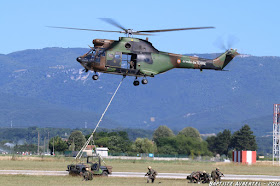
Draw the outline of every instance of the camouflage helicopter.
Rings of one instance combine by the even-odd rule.
[[[91,31],[112,32],[123,33],[127,35],[127,37],[120,37],[119,40],[98,39],[94,39],[93,42],[94,47],[90,47],[90,51],[81,56],[77,57],[77,61],[85,68],[84,71],[87,72],[90,70],[96,72],[92,77],[93,81],[99,79],[97,72],[121,75],[124,76],[134,76],[135,78],[133,84],[137,87],[140,83],[138,78],[143,76],[142,84],[147,84],[148,82],[147,77],[153,77],[158,74],[165,72],[174,68],[198,69],[201,71],[204,69],[221,71],[235,56],[239,55],[236,49],[230,49],[215,59],[208,59],[164,52],[157,50],[148,40],[148,38],[145,40],[137,38],[133,38],[132,35],[151,35],[151,33],[185,30],[206,29],[215,28],[213,27],[201,27],[181,28],[173,29],[151,30],[135,31],[131,29],[127,29],[112,19],[104,18],[103,20],[121,29],[121,31],[101,30],[83,29],[79,28],[61,27],[51,27],[54,28],[58,28],[80,30]]]

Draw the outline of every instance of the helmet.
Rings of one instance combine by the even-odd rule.
[[[206,173],[205,169],[203,172],[204,173]]]
[[[151,169],[151,166],[148,166],[148,169]]]
[[[217,167],[216,170],[219,170],[219,167]]]

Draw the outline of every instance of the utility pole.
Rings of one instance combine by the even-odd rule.
[[[73,143],[72,147],[72,151],[76,150],[75,149],[75,145],[74,138],[73,139],[72,145]]]
[[[53,156],[55,154],[54,151],[54,136],[53,139]]]
[[[49,135],[49,131],[48,133],[48,141],[47,145],[48,143],[47,148],[47,154],[51,154],[49,152],[49,142],[50,144]]]
[[[279,166],[280,164],[280,104],[274,104],[273,124],[273,165],[277,162]]]
[[[46,147],[45,143],[46,141],[46,137],[44,137],[44,155],[46,152]]]
[[[39,129],[38,132],[38,146],[37,153],[39,156],[39,146],[40,140]]]

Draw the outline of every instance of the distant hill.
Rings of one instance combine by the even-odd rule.
[[[188,126],[196,127],[201,133],[216,133],[224,129],[237,130],[246,123],[250,125],[256,134],[260,136],[268,134],[272,129],[273,103],[280,103],[279,93],[280,89],[279,73],[280,57],[266,57],[242,56],[234,59],[228,68],[229,72],[192,70],[184,69],[175,69],[149,79],[149,84],[136,87],[132,86],[133,78],[129,77],[125,78],[124,82],[102,122],[100,127],[115,128],[120,127],[129,128],[155,129],[160,125],[166,125],[177,131]],[[6,55],[0,55],[0,127],[10,126],[10,121],[13,120],[13,125],[19,127],[37,126],[42,127],[83,127],[86,120],[91,129],[95,126],[122,77],[108,74],[100,74],[99,81],[93,81],[91,77],[93,73],[82,72],[82,68],[75,58],[85,53],[89,49],[77,48],[47,48],[38,50],[28,50],[16,52]],[[194,54],[203,57],[214,58],[218,54]]]

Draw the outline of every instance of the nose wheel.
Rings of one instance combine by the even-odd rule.
[[[99,76],[97,75],[93,75],[92,78],[94,80],[98,80]]]
[[[148,82],[148,80],[147,79],[143,79],[142,82],[142,84],[147,84]]]

